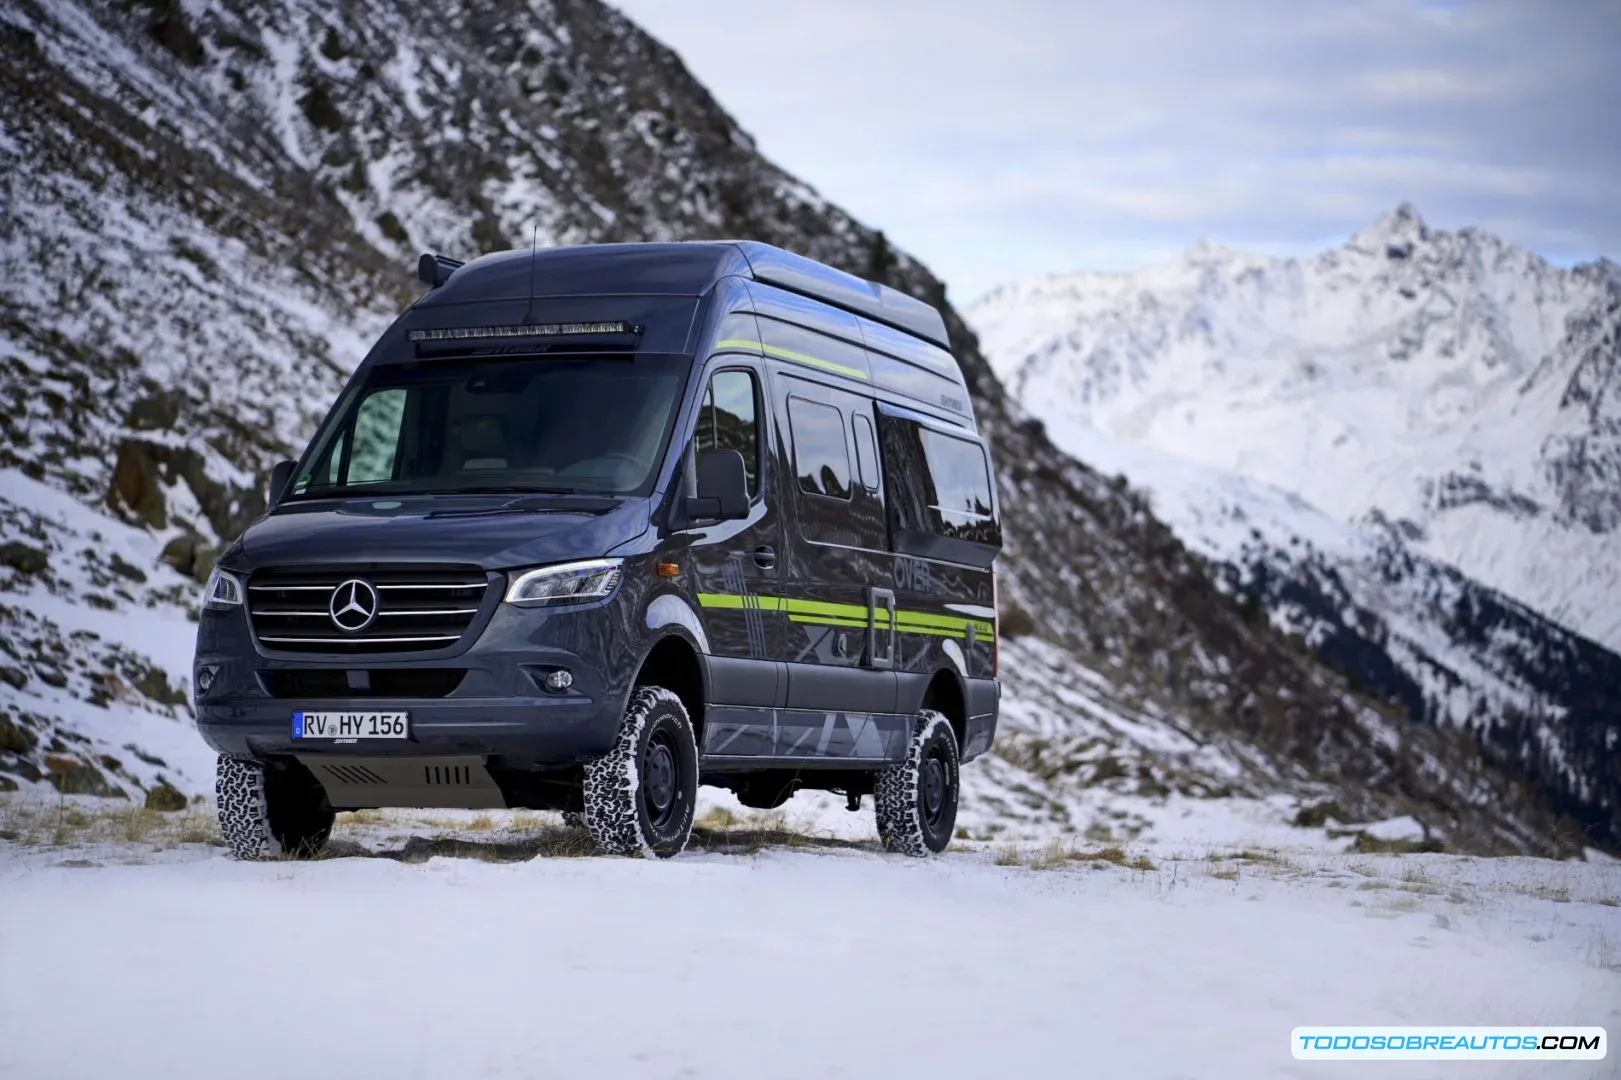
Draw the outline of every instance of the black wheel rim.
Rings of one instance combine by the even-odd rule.
[[[931,829],[939,826],[945,811],[948,799],[948,778],[946,766],[937,752],[931,748],[922,765],[920,780],[920,796],[922,816]]]
[[[676,813],[680,781],[678,761],[668,736],[659,731],[648,743],[643,755],[641,792],[643,805],[650,823],[656,830],[665,828]]]

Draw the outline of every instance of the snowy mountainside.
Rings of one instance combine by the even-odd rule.
[[[1355,678],[1366,691],[1398,703],[1413,717],[1463,728],[1529,775],[1567,812],[1613,833],[1621,801],[1621,780],[1615,748],[1621,741],[1621,657],[1418,551],[1395,529],[1336,521],[1297,496],[1226,471],[1118,440],[1093,429],[1074,427],[1060,435],[1062,447],[1101,471],[1124,476],[1150,494],[1154,510],[1193,551],[1206,558],[1226,588],[1278,627],[1301,637],[1327,662]]]
[[[459,257],[539,239],[540,244],[746,235],[796,250],[943,305],[944,288],[924,267],[772,165],[668,50],[596,0],[505,0],[428,19],[404,0],[319,3],[15,0],[0,19],[0,424],[0,653],[0,782],[137,795],[163,779],[188,792],[207,789],[207,754],[187,727],[188,619],[214,553],[263,507],[261,479],[272,462],[299,448],[373,335],[413,296],[412,257],[424,248]],[[1002,565],[1008,715],[996,754],[970,770],[983,835],[1108,818],[1148,828],[1171,800],[1242,795],[1288,807],[1332,803],[1350,821],[1414,817],[1437,842],[1475,851],[1570,851],[1546,802],[1482,760],[1469,740],[1424,727],[1363,694],[1268,626],[1253,624],[1138,497],[1062,453],[1007,398],[959,316],[943,308],[999,469],[1008,543]]]
[[[1170,266],[1123,274],[1078,273],[1011,284],[975,303],[968,314],[1002,380],[1056,434],[1081,425],[1291,491],[1342,521],[1386,520],[1398,526],[1417,548],[1611,649],[1621,646],[1621,283],[1607,261],[1563,270],[1476,229],[1433,231],[1405,203],[1339,247],[1309,259],[1262,258],[1201,243]]]

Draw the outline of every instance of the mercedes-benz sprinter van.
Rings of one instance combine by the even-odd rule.
[[[338,810],[379,807],[559,809],[608,853],[671,856],[688,842],[698,784],[728,787],[746,807],[776,808],[802,788],[843,793],[852,810],[873,794],[878,835],[889,849],[918,856],[944,849],[955,829],[960,765],[990,748],[999,712],[994,559],[1002,545],[994,473],[939,312],[915,299],[761,243],[687,242],[499,252],[464,264],[424,255],[418,271],[429,288],[372,347],[302,456],[271,471],[268,511],[227,548],[206,587],[193,674],[199,730],[218,754],[218,807],[223,834],[235,855],[250,859],[319,852]]]

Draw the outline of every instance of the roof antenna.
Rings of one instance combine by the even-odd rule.
[[[534,290],[536,256],[538,245],[538,221],[532,228],[532,242],[529,275],[528,303],[525,315],[522,321],[522,325],[531,325],[533,321],[533,312]]]

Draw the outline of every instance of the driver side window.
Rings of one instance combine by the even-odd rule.
[[[726,370],[713,375],[706,390],[700,409],[693,450],[697,456],[710,449],[735,449],[743,456],[751,501],[759,489],[759,447],[756,380],[752,371]]]

